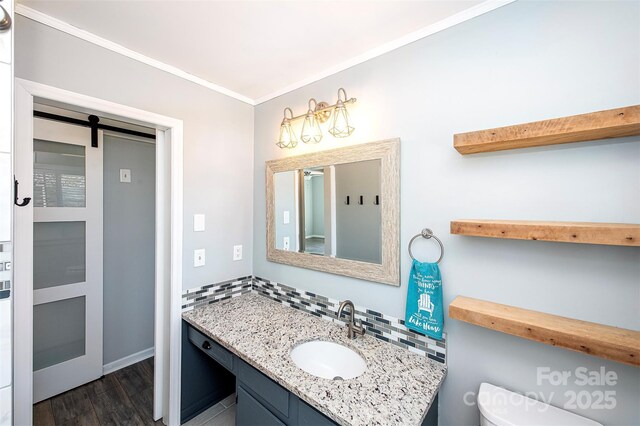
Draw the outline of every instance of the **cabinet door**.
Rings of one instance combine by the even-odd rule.
[[[236,426],[284,426],[284,423],[282,422],[266,408],[262,405],[240,386],[238,386],[237,391],[236,422]]]
[[[279,385],[250,365],[244,362],[240,362],[238,370],[238,380],[258,398],[259,402],[267,407],[279,416],[280,414],[286,418],[290,418],[289,407],[290,392]]]
[[[299,418],[298,422],[300,426],[330,426],[337,425],[333,421],[316,410],[301,400],[300,399],[299,406]]]

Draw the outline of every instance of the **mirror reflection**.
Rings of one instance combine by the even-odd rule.
[[[276,248],[280,250],[301,252],[324,256],[381,264],[382,252],[381,206],[384,201],[381,196],[381,159],[371,160],[307,168],[274,173],[276,232]]]

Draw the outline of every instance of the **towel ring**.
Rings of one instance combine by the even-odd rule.
[[[439,257],[435,263],[440,263],[443,257],[444,253],[444,247],[440,239],[434,235],[432,231],[428,228],[424,228],[421,233],[416,235],[410,240],[408,248],[409,254],[412,260],[416,260],[413,255],[411,248],[413,243],[418,237],[422,237],[426,239],[430,239],[431,238],[435,239],[438,243],[440,247],[441,253]]]

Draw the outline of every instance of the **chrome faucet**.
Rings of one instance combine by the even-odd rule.
[[[350,300],[346,300],[340,303],[337,315],[340,320],[343,311],[346,306],[349,306],[350,308],[349,322],[347,323],[348,331],[348,339],[355,339],[357,334],[361,335],[365,335],[365,329],[361,324],[360,326],[356,325],[356,320],[354,319],[355,309],[353,304]]]

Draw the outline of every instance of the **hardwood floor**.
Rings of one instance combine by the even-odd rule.
[[[152,417],[153,403],[153,357],[119,370],[87,384],[33,405],[33,418],[35,426],[63,426],[126,425],[162,425],[161,421],[154,422]]]

